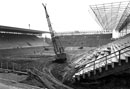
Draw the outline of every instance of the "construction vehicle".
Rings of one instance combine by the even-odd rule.
[[[53,61],[58,62],[65,62],[67,60],[67,56],[62,45],[60,40],[58,36],[55,36],[55,32],[52,28],[51,22],[47,11],[46,7],[42,2],[43,7],[44,7],[47,21],[50,32],[51,36],[52,43],[54,48],[55,56],[56,60]]]

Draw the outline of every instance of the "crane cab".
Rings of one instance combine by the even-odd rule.
[[[55,58],[54,62],[63,63],[65,63],[67,59],[66,57],[66,53],[61,53],[56,55],[55,54]]]

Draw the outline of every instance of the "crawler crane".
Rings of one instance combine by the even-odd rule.
[[[61,63],[66,62],[67,58],[66,54],[60,40],[58,36],[55,36],[55,33],[52,27],[50,19],[45,5],[42,3],[43,7],[44,7],[47,21],[50,32],[53,46],[54,47],[55,57],[56,58],[55,62],[63,62]]]

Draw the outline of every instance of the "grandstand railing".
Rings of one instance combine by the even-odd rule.
[[[77,68],[78,69],[83,70],[81,69],[86,69],[92,67],[93,67],[94,72],[97,68],[96,69],[96,64],[100,64],[101,62],[105,62],[105,65],[103,66],[107,66],[109,64],[107,63],[109,59],[110,62],[111,61],[112,64],[112,60],[110,60],[111,59],[118,56],[118,61],[120,66],[121,62],[121,54],[123,54],[130,51],[130,49],[127,48],[130,48],[130,46],[126,46],[128,47],[125,47],[119,50],[114,52],[109,55],[104,56],[96,60],[94,60],[83,65]],[[114,55],[112,54],[117,54],[118,52],[118,55]],[[86,65],[90,65],[86,67],[85,68]],[[97,62],[98,60],[99,62]],[[126,51],[126,49],[127,49],[127,50]],[[123,52],[122,53],[122,51],[123,51]],[[103,60],[102,61],[102,59],[103,59]],[[100,60],[101,61],[99,61],[99,60]],[[99,66],[99,68],[100,68],[100,67]],[[88,72],[89,72],[89,71],[88,70]]]
[[[18,73],[27,75],[28,74],[27,71],[28,67],[27,66],[25,70],[25,67],[23,70],[21,66],[22,65],[15,63],[11,62],[7,62],[3,61],[5,62],[0,61],[0,71],[3,72],[7,72],[12,73],[10,72],[14,73]]]

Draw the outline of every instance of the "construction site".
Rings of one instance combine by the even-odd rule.
[[[102,27],[103,31],[99,31],[79,32],[81,31],[70,32],[56,33],[56,30],[54,30],[50,20],[46,5],[42,3],[44,9],[49,31],[37,31],[39,30],[20,28],[0,25],[0,84],[0,89],[130,89],[130,30],[130,21],[129,23],[130,15],[130,1],[123,2],[119,2],[107,3],[95,5],[89,5],[95,17],[98,24]],[[43,37],[41,35],[47,33],[51,35],[51,38]]]

